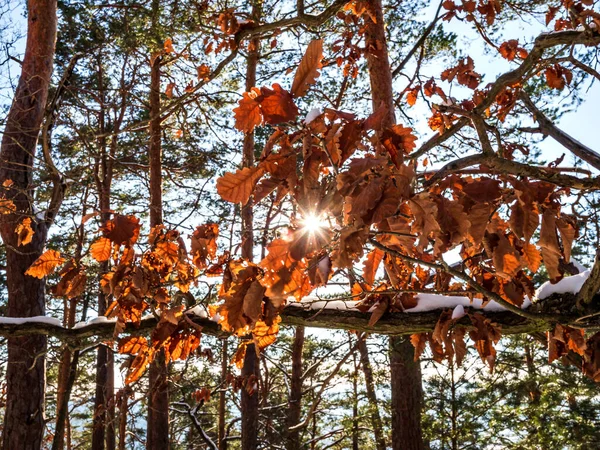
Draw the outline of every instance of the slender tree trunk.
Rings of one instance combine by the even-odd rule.
[[[65,426],[68,422],[68,406],[73,386],[76,378],[79,356],[79,350],[76,350],[73,354],[69,348],[65,345],[59,366],[59,376],[57,394],[57,415],[52,450],[64,450]],[[75,323],[76,307],[76,298],[69,300],[65,300],[65,321],[64,325],[69,328],[73,327]],[[81,241],[79,247],[81,249]]]
[[[288,412],[288,428],[300,423],[301,418],[302,406],[301,402],[302,398],[302,391],[303,381],[302,377],[303,371],[302,357],[305,335],[305,330],[304,326],[297,326],[292,347],[292,370],[290,384],[290,390]],[[300,435],[300,429],[287,430],[287,450],[298,450],[301,448]]]
[[[114,449],[114,440],[111,442],[106,433],[107,422],[111,419],[108,415],[108,405],[113,402],[114,390],[114,368],[112,364],[112,352],[105,346],[100,346],[97,351],[96,374],[96,382],[92,438],[92,450]],[[102,222],[106,223],[110,218],[112,171],[112,164],[110,156],[107,152],[107,146],[106,137],[101,137],[98,143],[100,150],[100,159],[96,168],[96,181]],[[104,73],[102,55],[97,56],[99,96],[100,101],[99,114],[100,135],[104,136],[106,129],[106,107],[104,81]],[[98,315],[103,316],[108,308],[106,295],[100,290],[98,296]],[[100,266],[100,278],[109,271],[109,262],[103,262]],[[114,153],[115,140],[111,144],[111,154]]]
[[[259,414],[258,410],[259,400],[258,389],[241,389],[241,438],[242,450],[256,450],[258,442],[258,422]],[[252,262],[254,249],[253,216],[252,200],[242,207],[242,258]],[[247,348],[242,369],[242,376],[249,385],[257,384],[260,371],[260,367],[254,344],[250,344]],[[246,84],[246,92],[256,85],[256,75],[259,56],[259,39],[253,39],[251,43],[247,59]],[[243,144],[243,167],[252,167],[254,163],[254,132],[245,134]],[[259,0],[255,0],[252,11],[252,16],[257,24],[260,16],[260,5]]]
[[[226,393],[225,384],[228,373],[228,343],[227,339],[223,339],[222,344],[221,378],[221,389],[219,393],[218,427],[218,442],[219,450],[227,450],[227,441],[225,440],[226,422]]]
[[[129,396],[126,391],[122,391],[122,395],[119,402],[119,433],[118,450],[126,450],[126,440],[128,405],[128,400]]]
[[[392,446],[394,450],[421,450],[425,448],[421,429],[422,390],[420,364],[413,361],[414,351],[409,340],[403,337],[390,337],[391,388],[392,394],[391,404],[392,414]],[[375,14],[375,22],[368,15],[365,19],[367,25],[366,30],[367,62],[371,87],[373,111],[383,105],[387,110],[387,115],[383,122],[383,127],[389,127],[395,123],[392,81],[392,73],[389,61],[381,0],[369,0],[371,9]]]
[[[161,75],[160,71],[162,58],[158,56],[152,60],[151,71],[150,100],[149,152],[150,206],[150,226],[154,227],[163,224],[162,185],[161,110],[160,91]],[[147,450],[167,450],[169,446],[169,414],[168,369],[164,352],[162,348],[156,355],[149,368],[149,389],[147,435]],[[159,0],[152,0],[153,27],[157,30],[160,7]],[[156,45],[162,44],[157,37]]]
[[[352,355],[353,359],[353,366],[354,368],[352,380],[353,386],[353,400],[352,407],[353,411],[352,432],[352,450],[359,450],[359,430],[358,407],[358,369],[359,364],[357,361],[356,354],[354,351]],[[352,334],[348,333],[349,345],[352,349],[352,340],[351,335]]]
[[[392,432],[392,446],[394,450],[425,450],[422,434],[421,423],[422,397],[423,397],[420,364],[414,361],[414,348],[407,337],[390,337],[391,386]]]
[[[359,337],[358,349],[359,349],[361,364],[365,380],[366,389],[368,402],[369,402],[370,414],[377,450],[386,450],[385,438],[383,432],[383,427],[378,405],[372,368],[370,361],[368,348],[365,339]]]
[[[31,205],[33,164],[40,130],[43,121],[52,71],[57,29],[57,0],[29,0],[27,4],[28,12],[28,25],[27,40],[21,75],[6,122],[0,152],[0,184],[3,195],[14,202],[16,209],[14,214],[1,215],[0,234],[5,245],[7,262],[6,277],[8,300],[7,314],[11,317],[25,317],[45,315],[45,281],[26,275],[25,271],[40,256],[46,243],[47,227],[45,222],[36,218]],[[47,341],[46,336],[28,336],[8,339],[8,353],[6,406],[2,439],[4,449],[41,449],[44,427],[45,373],[45,356]],[[24,217],[31,217],[34,234],[32,242],[18,248],[15,227]],[[13,185],[6,187],[2,184],[11,179]]]

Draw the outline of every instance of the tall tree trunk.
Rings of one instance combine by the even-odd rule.
[[[366,390],[368,399],[371,419],[377,450],[386,450],[385,438],[383,434],[383,427],[378,405],[372,368],[370,361],[368,348],[364,337],[359,337],[358,347],[360,355],[360,359],[363,372],[365,379]]]
[[[151,71],[150,100],[149,152],[150,206],[150,226],[154,227],[162,224],[163,220],[162,189],[162,181],[161,114],[160,88],[161,78],[161,68],[162,56],[157,56],[152,60]],[[150,366],[149,373],[149,389],[147,435],[147,450],[167,450],[169,446],[169,413],[168,370],[164,350],[160,349]],[[160,10],[160,0],[152,0],[152,20],[154,29],[158,31],[158,22]],[[160,38],[157,35],[155,45],[161,45]]]
[[[28,23],[27,40],[21,75],[6,122],[0,152],[0,185],[5,198],[12,200],[16,207],[15,214],[1,215],[0,232],[6,248],[7,267],[6,271],[8,299],[7,315],[11,317],[31,317],[45,314],[45,280],[25,275],[25,271],[40,256],[46,243],[47,227],[45,222],[36,218],[31,204],[33,164],[38,138],[44,115],[52,72],[57,29],[57,0],[29,0],[27,4],[28,10]],[[3,432],[3,449],[36,449],[41,448],[44,429],[45,357],[47,338],[43,336],[8,338],[8,351],[6,407]],[[25,246],[18,247],[15,227],[24,217],[31,217],[34,234],[32,242]],[[10,179],[13,185],[5,188],[3,183]]]
[[[403,337],[390,337],[391,388],[392,394],[391,404],[392,414],[392,446],[394,450],[420,450],[425,448],[421,428],[422,390],[420,364],[413,361],[413,349],[410,341]],[[384,24],[383,12],[381,0],[369,0],[371,11],[375,13],[375,22],[366,14],[366,32],[367,62],[369,73],[372,97],[372,106],[374,111],[383,105],[388,111],[383,123],[384,128],[395,124],[392,82],[392,72],[390,66]]]
[[[301,448],[300,435],[300,429],[289,430],[289,428],[300,423],[301,418],[302,406],[301,402],[302,398],[303,372],[302,357],[305,335],[305,330],[304,326],[297,326],[292,347],[292,368],[290,384],[290,391],[288,403],[288,411],[287,424],[288,428],[287,435],[287,450],[298,450]]]
[[[248,386],[241,390],[241,438],[242,450],[253,450],[257,449],[258,422],[259,414],[258,410],[259,402],[258,388],[253,390],[252,386]],[[242,223],[242,258],[252,262],[254,249],[253,214],[252,202],[250,200],[242,209],[241,213]],[[260,365],[254,344],[249,344],[246,350],[242,371],[242,376],[249,385],[257,385],[260,372]],[[255,86],[260,43],[259,39],[252,39],[247,58],[246,83],[246,92]],[[254,132],[244,135],[243,148],[243,167],[252,167],[254,163]],[[260,17],[260,0],[255,0],[252,9],[252,17],[256,24]]]
[[[129,395],[127,388],[121,391],[121,396],[119,400],[119,433],[118,450],[126,450],[126,437],[127,425],[128,403]]]
[[[112,352],[105,346],[100,346],[97,351],[96,372],[96,379],[92,439],[92,450],[114,450],[114,436],[111,442],[106,433],[107,423],[115,418],[109,416],[109,404],[113,403],[114,389],[114,369]],[[101,137],[98,143],[100,156],[95,168],[95,174],[102,222],[106,223],[110,218],[112,174],[112,162],[111,158],[114,154],[116,146],[116,137],[112,138],[109,151],[105,136],[106,128],[106,109],[104,75],[104,69],[101,52],[97,56],[98,71],[99,101],[99,115],[98,119]],[[98,315],[103,316],[108,308],[106,295],[100,290],[98,296]],[[101,263],[99,277],[101,277],[110,270],[109,261]],[[114,124],[117,131],[120,126],[120,119]]]
[[[422,450],[426,448],[422,437],[421,420],[422,400],[423,396],[421,371],[419,361],[414,362],[414,348],[407,337],[391,336],[390,343],[391,382],[392,438],[392,446],[394,450]]]
[[[219,394],[218,426],[218,442],[219,450],[227,450],[227,441],[225,440],[226,424],[226,391],[225,384],[228,373],[228,342],[226,338],[222,340],[221,387]]]
[[[358,406],[358,374],[359,364],[357,361],[356,354],[354,351],[352,355],[353,361],[353,377],[352,375],[353,393],[352,408],[353,412],[352,429],[352,450],[359,450],[359,429]],[[350,331],[348,334],[349,346],[352,349],[352,339]]]

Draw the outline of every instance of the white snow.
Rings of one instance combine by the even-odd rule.
[[[483,306],[483,299],[474,298],[472,301],[467,297],[457,296],[448,296],[433,294],[418,294],[417,297],[418,303],[416,307],[405,310],[409,313],[415,313],[435,310],[439,309],[456,308],[461,305],[464,314],[464,307],[470,307],[476,309],[493,312],[502,311],[506,310],[503,306],[492,300]],[[531,301],[525,297],[522,307],[524,310],[531,305]]]
[[[111,323],[116,323],[117,319],[116,317],[112,318],[109,318],[105,316],[99,316],[91,319],[85,322],[78,322],[72,327],[76,329],[81,328],[90,325],[98,324]]]
[[[313,296],[305,296],[300,302],[292,301],[288,303],[288,306],[294,306],[314,310],[319,310],[323,309],[332,310],[339,310],[341,311],[350,310],[359,311],[356,307],[358,303],[357,301],[347,300],[349,301],[341,300],[331,300],[323,299]]]
[[[310,123],[323,113],[322,112],[321,108],[317,107],[318,108],[313,108],[307,115],[304,121],[305,125]]]
[[[575,294],[579,291],[590,274],[590,270],[585,270],[584,272],[564,278],[554,285],[549,282],[545,283],[538,288],[536,292],[536,298],[543,299],[548,297],[556,293],[570,293]]]
[[[464,306],[461,303],[454,308],[451,319],[453,320],[457,320],[463,317],[465,314]]]
[[[45,316],[34,316],[32,317],[19,318],[7,317],[0,317],[0,324],[15,325],[21,325],[27,323],[37,323],[50,325],[62,327],[62,322],[58,319],[53,317]]]

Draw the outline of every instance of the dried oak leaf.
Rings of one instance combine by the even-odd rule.
[[[15,229],[17,236],[18,241],[17,246],[25,246],[31,242],[34,235],[34,232],[31,226],[31,218],[24,218],[17,226]]]
[[[112,244],[111,240],[105,237],[99,237],[90,247],[90,254],[96,261],[100,262],[109,261],[112,250]]]
[[[305,95],[310,85],[314,84],[319,76],[319,71],[322,67],[323,51],[323,39],[318,39],[310,42],[303,57],[302,58],[295,74],[291,90],[292,95],[296,97],[301,97]]]
[[[49,249],[42,254],[39,258],[35,260],[25,273],[27,275],[41,279],[48,275],[58,266],[65,262],[65,260],[58,251],[53,250]]]
[[[248,201],[256,184],[264,172],[260,165],[255,167],[246,167],[238,170],[234,173],[228,172],[218,179],[216,184],[218,193],[222,199],[234,203],[242,203],[244,206]]]
[[[262,124],[263,117],[260,108],[261,92],[258,88],[254,87],[248,92],[244,92],[242,98],[238,103],[238,107],[234,109],[235,127],[240,131],[247,133],[251,133],[255,127]]]
[[[276,83],[272,85],[272,89],[264,87],[260,89],[262,96],[262,100],[260,103],[260,109],[263,116],[264,122],[273,125],[285,122],[289,122],[295,120],[298,115],[298,109],[294,102],[291,94],[280,86],[280,85]]]
[[[376,248],[368,253],[367,257],[364,263],[363,277],[366,283],[371,286],[374,284],[376,273],[381,262],[384,256],[384,252],[378,248]]]
[[[135,244],[139,236],[140,226],[141,226],[138,218],[130,215],[117,215],[111,220],[107,221],[103,227],[104,236],[109,239],[118,246],[123,245],[123,244],[129,247]]]

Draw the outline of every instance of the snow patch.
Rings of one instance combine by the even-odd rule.
[[[457,320],[463,317],[465,314],[464,306],[461,303],[454,308],[451,319],[453,320]]]
[[[322,112],[321,108],[317,107],[318,108],[313,108],[307,115],[304,121],[305,124],[309,124],[319,116],[323,113]]]
[[[475,298],[471,301],[468,297],[456,296],[448,296],[433,294],[417,294],[418,303],[416,307],[406,310],[407,313],[416,313],[430,311],[440,309],[454,308],[457,315],[460,311],[459,306],[462,307],[463,315],[465,307],[492,312],[497,312],[507,310],[502,305],[492,300],[483,307],[483,299]],[[525,309],[531,305],[531,301],[527,298],[525,298],[521,307]]]
[[[546,298],[556,293],[569,293],[574,294],[578,293],[590,274],[590,270],[586,270],[581,273],[564,278],[557,283],[553,284],[549,282],[542,284],[536,291],[536,297],[541,300]]]
[[[13,325],[21,325],[27,323],[34,323],[45,324],[55,326],[62,327],[62,321],[56,318],[51,317],[47,316],[35,316],[31,317],[20,318],[6,317],[0,317],[0,324]]]
[[[117,319],[116,317],[110,318],[109,318],[105,316],[99,316],[84,322],[77,322],[74,326],[73,328],[76,329],[84,327],[90,325],[100,324],[111,323],[116,323]]]

